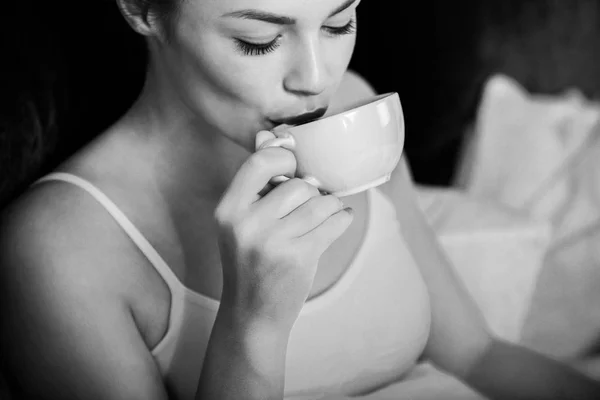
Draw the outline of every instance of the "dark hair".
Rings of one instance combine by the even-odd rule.
[[[47,163],[50,155],[55,151],[58,139],[58,129],[66,104],[65,76],[61,52],[55,32],[49,28],[47,20],[41,16],[48,15],[40,11],[37,3],[27,2],[15,2],[11,12],[0,27],[0,33],[5,40],[2,49],[3,59],[0,75],[0,151],[0,209],[19,194],[24,188],[32,182]],[[26,17],[32,25],[26,29],[21,29],[18,24]]]

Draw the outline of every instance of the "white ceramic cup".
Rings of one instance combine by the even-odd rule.
[[[392,172],[401,158],[404,142],[404,118],[398,94],[394,92],[376,96],[353,105],[346,110],[305,124],[294,126],[287,126],[283,129],[275,128],[272,132],[277,137],[259,145],[258,149],[275,146],[286,148],[294,153],[297,163],[296,176],[315,186],[320,190],[340,197],[352,195],[377,186],[389,181]],[[290,178],[283,176],[273,178],[271,182],[277,184]]]

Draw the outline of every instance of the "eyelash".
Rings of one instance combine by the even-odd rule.
[[[280,36],[279,36],[270,42],[262,44],[251,43],[236,38],[236,43],[240,51],[247,56],[258,56],[267,54],[277,49],[280,44],[279,42]],[[341,36],[351,34],[356,31],[356,20],[352,18],[346,26],[338,27],[323,27],[331,36]]]

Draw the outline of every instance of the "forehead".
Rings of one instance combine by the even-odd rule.
[[[243,10],[258,10],[290,17],[296,19],[325,18],[332,12],[351,0],[185,0],[183,3],[183,13],[192,12],[195,17],[199,17],[205,20],[211,20],[218,18],[226,14]]]

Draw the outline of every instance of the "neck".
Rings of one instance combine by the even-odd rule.
[[[148,159],[158,180],[157,184],[166,196],[175,195],[189,199],[190,193],[197,197],[219,199],[236,172],[249,155],[248,151],[230,139],[188,108],[175,89],[162,79],[156,68],[150,67],[142,93],[120,123],[120,130],[130,132],[135,141],[148,151]]]

